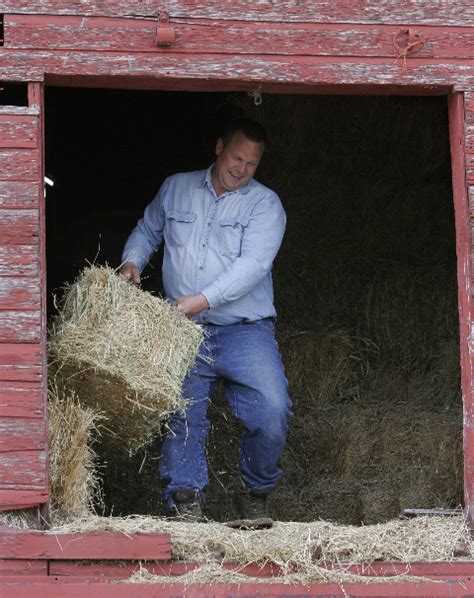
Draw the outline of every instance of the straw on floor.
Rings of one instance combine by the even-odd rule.
[[[185,405],[181,397],[181,384],[188,370],[193,364],[203,337],[202,329],[169,305],[166,301],[122,280],[110,267],[91,266],[85,269],[72,285],[66,285],[58,313],[50,329],[49,346],[51,369],[56,377],[76,391],[81,402],[103,411],[108,418],[107,437],[114,445],[132,454],[152,439],[159,429],[160,422],[172,412]]]
[[[317,521],[308,523],[276,522],[272,529],[255,531],[234,530],[218,523],[195,524],[175,522],[159,518],[134,516],[129,518],[97,517],[76,520],[53,529],[49,533],[55,534],[98,531],[118,531],[127,535],[136,532],[167,532],[171,534],[174,559],[198,562],[202,568],[187,573],[185,577],[173,577],[169,579],[146,574],[136,575],[134,581],[167,581],[191,583],[202,583],[212,581],[223,581],[234,583],[252,580],[241,571],[230,572],[223,567],[227,563],[233,563],[243,567],[250,564],[261,566],[272,562],[279,566],[281,574],[273,580],[282,583],[306,583],[312,581],[354,581],[362,579],[344,571],[352,564],[361,563],[367,564],[381,560],[407,563],[406,575],[410,575],[410,563],[424,561],[453,561],[455,547],[460,542],[472,545],[463,514],[450,518],[434,517],[421,517],[410,520],[393,520],[386,523],[361,527],[339,525],[323,521]],[[329,571],[323,567],[328,564],[336,564],[342,568],[338,571]]]

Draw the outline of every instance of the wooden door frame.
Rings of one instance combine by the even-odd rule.
[[[464,149],[465,135],[464,92],[453,92],[447,96],[448,100],[449,128],[453,192],[453,200],[455,215],[458,291],[458,304],[460,335],[461,388],[463,400],[464,426],[464,488],[465,512],[469,522],[473,523],[474,513],[474,424],[473,418],[474,400],[473,375],[474,345],[471,340],[471,325],[473,321],[471,289],[472,273],[471,250],[470,213],[466,180],[466,166]],[[46,238],[44,193],[41,193],[39,206],[40,212],[40,260],[41,266],[42,334],[45,402],[45,418],[47,418],[46,399],[47,386],[46,339],[46,259],[45,252]],[[42,144],[41,183],[44,179],[44,82],[28,83],[29,104],[39,106],[41,114],[40,138]],[[294,91],[302,93],[301,87],[294,84],[277,83],[271,86],[272,93],[288,93]],[[113,87],[113,78],[101,78],[97,86]],[[386,89],[381,85],[377,87],[378,93],[388,95],[394,92],[393,86]],[[305,94],[320,93],[324,90],[311,86],[305,86]],[[325,88],[323,93],[341,93],[342,89],[334,85],[334,89]],[[182,81],[183,90],[192,90],[192,80]],[[426,86],[419,85],[420,94],[410,93],[410,95],[426,95]],[[216,82],[208,81],[209,91],[217,91]],[[374,85],[367,86],[367,93],[374,93]],[[129,86],[133,88],[134,75],[130,75]],[[71,87],[76,87],[78,82],[71,77]],[[357,86],[354,92],[361,96],[361,86]],[[246,92],[248,84],[242,82],[242,90]],[[400,86],[400,92],[407,93],[407,89]],[[47,512],[47,505],[43,505],[43,513]],[[438,94],[447,92],[439,88]],[[349,89],[343,85],[346,94]],[[435,94],[436,90],[432,88],[431,93]],[[415,91],[410,87],[410,92]]]

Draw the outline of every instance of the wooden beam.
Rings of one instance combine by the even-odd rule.
[[[425,563],[377,562],[369,564],[360,564],[354,565],[326,563],[322,566],[330,570],[341,570],[347,573],[369,577],[389,577],[407,575],[431,578],[454,579],[471,576],[474,568],[474,561],[454,561],[448,562]],[[143,566],[139,563],[126,562],[115,563],[88,561],[69,561],[55,560],[50,562],[49,575],[75,577],[85,581],[104,579],[127,579]],[[153,563],[149,562],[144,565],[149,572],[153,574],[173,577],[183,575],[200,567],[199,563],[190,561],[188,562],[175,561],[167,563]],[[245,566],[235,563],[224,563],[224,568],[231,571],[237,571],[250,577],[264,578],[277,576],[282,573],[280,567],[271,563],[261,566],[254,564]]]
[[[402,596],[440,598],[471,598],[474,593],[474,582],[470,577],[457,580],[426,582],[413,582],[343,583],[312,583],[302,584],[252,583],[227,584],[221,583],[191,584],[168,583],[164,584],[157,583],[132,584],[125,582],[112,584],[101,582],[81,583],[48,577],[44,582],[42,577],[31,578],[23,577],[24,581],[6,576],[0,579],[0,595],[4,598],[69,598],[89,598],[93,597],[110,598],[187,598],[267,598],[286,597],[311,598],[334,597],[368,598],[373,597],[398,598]]]
[[[65,534],[55,534],[36,531],[1,531],[0,558],[31,559],[56,559],[67,560],[71,559],[140,560],[171,560],[171,542],[169,533],[139,533],[127,534],[116,532],[96,532]]]
[[[254,86],[264,91],[267,83],[291,84],[321,86],[328,85],[364,85],[432,86],[441,88],[455,85],[457,89],[470,89],[474,84],[474,65],[460,61],[432,60],[428,63],[424,59],[410,58],[405,66],[402,60],[397,61],[383,58],[309,57],[260,56],[254,55],[237,56],[225,55],[201,55],[197,57],[192,54],[133,53],[127,54],[108,52],[106,61],[103,52],[90,52],[9,50],[4,48],[0,50],[0,79],[7,81],[12,73],[20,74],[27,80],[39,73],[47,73],[48,80],[54,76],[69,77],[146,77],[163,81],[164,86],[167,81],[190,80],[206,80],[210,90],[218,90],[221,83],[227,85],[232,81],[241,88]]]
[[[471,290],[472,278],[471,243],[469,221],[469,209],[465,171],[464,140],[465,124],[464,101],[463,94],[457,93],[449,97],[449,121],[452,177],[455,217],[458,288],[458,301],[460,333],[461,381],[464,411],[464,503],[467,516],[470,522],[474,522],[474,416],[473,357],[470,347],[471,324],[473,320],[472,289]]]
[[[423,2],[419,0],[402,0],[395,2],[379,2],[372,0],[353,0],[349,2],[342,0],[280,0],[276,3],[265,0],[250,2],[243,0],[168,0],[163,4],[157,0],[67,0],[41,0],[37,3],[30,0],[0,0],[0,12],[19,14],[51,14],[87,16],[148,17],[155,18],[159,10],[165,9],[172,18],[176,17],[214,19],[225,19],[263,22],[268,21],[336,23],[397,23],[403,25],[419,24],[449,26],[463,26],[474,22],[474,8],[470,2]]]
[[[361,25],[277,22],[255,22],[216,20],[189,18],[176,18],[171,22],[176,32],[176,42],[169,48],[158,48],[156,41],[156,18],[142,19],[111,17],[87,17],[79,16],[6,14],[4,19],[5,45],[8,49],[53,50],[87,50],[124,52],[180,53],[259,54],[366,57],[386,57],[395,60],[408,44],[408,35],[401,32],[400,25]],[[474,57],[474,28],[468,27],[447,28],[419,26],[416,30],[422,40],[416,50],[416,57],[469,59]]]

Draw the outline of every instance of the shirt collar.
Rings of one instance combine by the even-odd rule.
[[[207,185],[210,190],[215,193],[214,187],[212,183],[212,170],[214,166],[213,162],[205,172],[203,178],[197,188],[203,188]],[[246,185],[232,192],[227,193],[232,193],[237,192],[246,195],[251,189],[251,187],[254,182],[253,177]]]

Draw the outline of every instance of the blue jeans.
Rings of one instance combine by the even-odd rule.
[[[240,476],[248,489],[272,489],[283,473],[277,464],[284,447],[288,425],[291,415],[291,401],[288,395],[288,385],[278,347],[275,339],[274,324],[271,319],[263,319],[255,322],[221,326],[215,325],[205,325],[207,336],[200,349],[195,368],[189,372],[184,382],[183,397],[189,401],[185,410],[176,412],[169,421],[170,430],[163,439],[160,472],[165,482],[164,499],[170,508],[173,503],[170,493],[179,488],[193,488],[201,492],[208,483],[206,453],[206,441],[210,426],[207,413],[210,397],[218,380],[223,379],[227,399],[232,413],[240,420],[244,427],[240,453]]]

